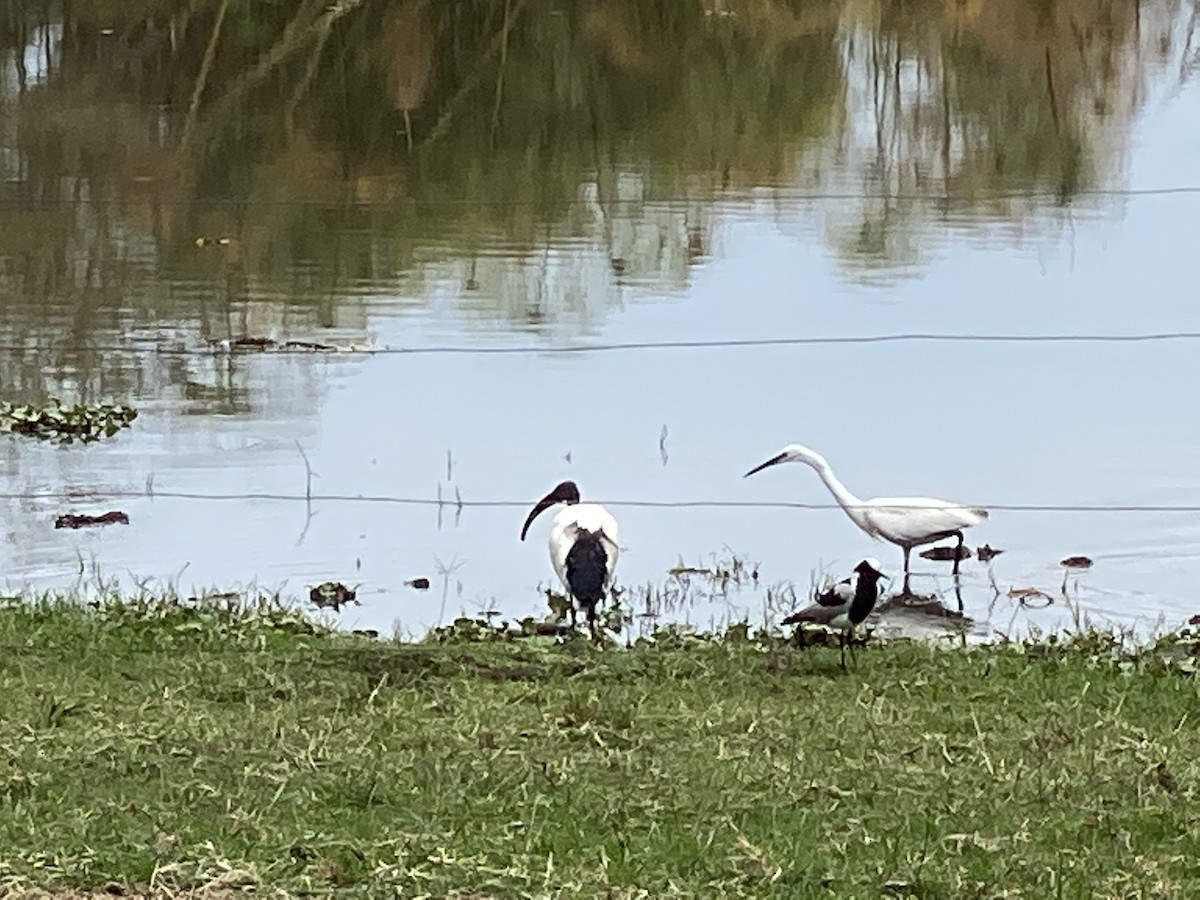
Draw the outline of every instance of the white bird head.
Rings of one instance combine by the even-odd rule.
[[[816,469],[829,468],[826,460],[814,450],[799,444],[789,444],[778,454],[747,472],[744,477],[748,477],[771,466],[783,463],[794,462],[802,462]]]
[[[580,493],[574,481],[564,481],[559,484],[536,504],[528,515],[521,532],[521,541],[525,539],[528,529],[536,517],[545,510],[559,503],[575,504],[580,502]]]

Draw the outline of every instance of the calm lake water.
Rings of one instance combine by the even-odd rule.
[[[1142,507],[1114,510],[997,509],[968,539],[1006,550],[991,566],[997,588],[1060,589],[1063,556],[1094,558],[1072,592],[1097,622],[1174,626],[1200,610],[1200,513],[1161,507],[1200,507],[1200,421],[1188,399],[1200,371],[1200,91],[1195,2],[932,3],[756,2],[387,2],[231,7],[224,3],[33,3],[0,15],[0,397],[132,402],[141,413],[131,429],[97,445],[60,447],[0,434],[0,574],[7,589],[176,583],[184,590],[258,585],[298,596],[325,579],[358,584],[360,601],[337,617],[345,626],[416,633],[462,612],[542,613],[548,520],[518,541],[526,509],[561,478],[576,479],[586,497],[610,503],[622,526],[621,583],[661,584],[669,567],[738,555],[759,564],[760,584],[677,613],[700,625],[762,614],[766,584],[847,571],[866,554],[900,574],[900,549],[870,542],[835,507],[813,471],[790,465],[744,480],[741,474],[794,440],[818,449],[859,496],[914,493],[1001,507]],[[979,633],[1069,623],[1063,603],[1032,612],[993,594],[986,566],[964,563],[963,598]],[[219,342],[256,337],[319,342],[359,352],[224,353]],[[55,531],[58,513],[126,510],[130,525]],[[1132,336],[1180,332],[1191,337],[1126,342],[975,340],[998,336]],[[914,589],[948,591],[948,565],[915,557]],[[673,506],[669,503],[801,502],[823,508]],[[840,339],[917,334],[949,338],[850,343]],[[434,582],[426,593],[404,585],[421,575]],[[798,338],[808,343],[719,344]]]

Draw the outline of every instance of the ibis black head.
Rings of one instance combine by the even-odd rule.
[[[563,481],[537,503],[530,512],[521,531],[521,541],[525,539],[528,529],[536,517],[546,509],[559,503],[570,504],[580,503],[580,495],[577,485],[572,481]]]

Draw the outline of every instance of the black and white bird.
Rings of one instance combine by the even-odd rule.
[[[921,497],[881,497],[863,500],[851,493],[836,477],[827,461],[817,452],[798,444],[790,444],[780,453],[746,473],[745,478],[779,463],[802,462],[814,469],[849,518],[863,531],[876,540],[882,539],[902,547],[904,554],[904,576],[903,595],[909,595],[909,557],[912,548],[952,537],[958,537],[953,566],[954,575],[958,575],[960,551],[964,543],[963,530],[989,518],[988,509]]]
[[[854,629],[865,621],[877,603],[880,593],[879,580],[884,577],[878,561],[873,558],[865,558],[854,568],[854,575],[835,584],[826,591],[817,595],[814,603],[784,618],[781,624],[788,625],[806,623],[822,624],[839,631],[839,641],[841,648],[841,666],[845,669],[845,649],[853,635]]]
[[[553,517],[548,544],[551,563],[572,601],[570,609],[572,628],[576,626],[576,605],[581,606],[586,612],[592,637],[596,637],[596,607],[610,589],[619,554],[619,534],[616,519],[601,504],[581,503],[579,490],[573,481],[563,481],[538,502],[529,513],[521,532],[523,542],[531,524],[541,512],[559,503],[567,505]]]

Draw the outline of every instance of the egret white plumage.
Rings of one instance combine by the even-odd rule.
[[[849,518],[862,530],[876,540],[882,539],[901,547],[904,552],[904,594],[909,594],[909,559],[912,548],[957,536],[957,548],[964,546],[963,530],[988,518],[989,512],[981,507],[964,505],[937,499],[917,497],[881,497],[864,500],[858,498],[845,487],[835,475],[827,461],[818,453],[802,445],[790,444],[780,453],[746,473],[745,478],[774,465],[790,462],[803,462],[814,469]],[[956,551],[953,567],[954,575],[959,573],[959,559]]]
[[[592,637],[596,637],[596,607],[610,588],[619,554],[617,521],[605,508],[598,504],[580,502],[580,493],[574,481],[563,481],[539,501],[530,512],[521,531],[521,540],[524,541],[531,524],[541,512],[559,503],[567,505],[553,517],[548,541],[551,563],[572,602],[570,609],[572,628],[576,625],[576,605],[582,606],[586,612]]]
[[[853,576],[835,584],[830,589],[817,595],[814,603],[784,618],[782,624],[816,623],[826,625],[839,631],[839,641],[841,648],[841,665],[845,669],[845,649],[856,627],[864,622],[876,605],[879,595],[879,581],[883,576],[879,562],[873,558],[865,558],[855,567]]]

